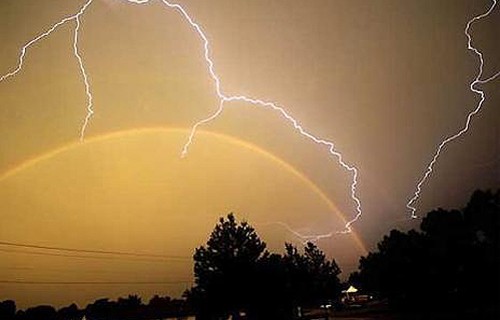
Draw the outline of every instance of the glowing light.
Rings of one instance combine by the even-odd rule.
[[[411,211],[411,218],[415,219],[417,216],[415,213],[417,209],[414,205],[415,201],[419,198],[423,185],[433,171],[433,168],[445,146],[449,143],[457,139],[469,130],[472,119],[481,109],[484,101],[485,101],[485,92],[474,87],[478,84],[483,84],[493,80],[500,75],[500,71],[485,80],[481,80],[483,72],[484,61],[482,52],[480,51],[472,45],[472,38],[469,32],[471,25],[479,20],[488,16],[493,10],[497,4],[497,0],[493,0],[493,3],[489,9],[484,13],[474,17],[467,22],[464,32],[468,40],[467,43],[467,49],[473,52],[479,59],[479,66],[477,74],[469,86],[470,90],[480,96],[480,100],[476,106],[468,115],[464,125],[460,131],[444,139],[438,146],[421,179],[416,186],[416,190],[412,198],[407,202],[406,207]]]

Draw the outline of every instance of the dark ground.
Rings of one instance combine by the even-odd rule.
[[[310,310],[305,310],[305,315],[303,319],[312,320],[330,320],[334,319],[349,320],[496,320],[500,319],[499,308],[484,310],[470,310],[459,312],[455,312],[451,310],[431,313],[427,312],[423,312],[416,310],[412,313],[403,313],[394,311],[384,304],[374,304],[370,306],[361,307],[340,311],[316,309]]]

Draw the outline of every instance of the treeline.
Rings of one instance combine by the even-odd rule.
[[[166,295],[166,297],[154,296],[147,305],[142,302],[141,298],[135,295],[130,295],[125,298],[118,298],[115,302],[106,298],[97,300],[83,309],[79,309],[75,303],[57,310],[54,307],[45,305],[29,308],[25,310],[17,310],[14,301],[9,300],[0,302],[0,320],[80,320],[84,317],[88,320],[137,320],[175,318],[187,316],[193,313],[185,299],[172,299]]]
[[[290,244],[286,244],[284,254],[272,253],[266,250],[266,245],[248,223],[236,221],[234,215],[230,214],[218,222],[205,245],[196,249],[194,256],[194,286],[184,294],[184,299],[179,300],[156,296],[144,305],[138,296],[131,296],[114,301],[100,299],[81,310],[75,305],[56,310],[49,306],[40,306],[18,312],[13,301],[0,302],[0,320],[80,320],[84,317],[89,320],[133,320],[157,319],[194,315],[200,320],[223,319],[269,319],[278,320],[301,319],[301,310],[327,303],[339,307],[339,297],[342,285],[338,277],[340,270],[334,259],[329,260],[314,243],[306,243],[302,251]],[[409,319],[500,319],[500,190],[495,193],[488,191],[476,191],[465,208],[461,210],[448,210],[438,209],[427,214],[421,221],[420,230],[401,231],[393,230],[379,242],[375,251],[360,259],[358,271],[350,275],[349,281],[364,292],[377,297],[373,303],[388,302],[392,310],[412,315]]]
[[[319,301],[330,301],[338,297],[341,289],[341,284],[339,279],[340,269],[334,259],[329,260],[315,244],[307,243],[302,250],[290,244],[285,244],[285,254],[272,253],[266,250],[266,245],[259,237],[253,228],[246,222],[238,222],[232,213],[225,218],[220,218],[206,245],[196,249],[194,256],[194,267],[195,285],[184,293],[184,299],[177,300],[155,296],[147,305],[143,304],[140,297],[133,295],[113,301],[106,299],[100,299],[80,310],[75,304],[58,310],[50,306],[40,306],[18,311],[13,301],[0,302],[0,320],[80,320],[84,318],[88,320],[130,320],[176,318],[193,315],[198,319],[265,319],[286,320],[299,318],[300,307],[316,306]]]
[[[378,250],[360,259],[359,271],[351,275],[350,281],[367,291],[382,298],[386,298],[394,309],[428,313],[452,310],[464,317],[467,313],[474,314],[470,319],[500,319],[500,289],[500,190],[495,193],[488,191],[475,191],[465,209],[459,210],[449,210],[437,209],[427,214],[421,221],[420,231],[412,230],[405,232],[393,230],[378,244]]]
[[[334,259],[329,260],[315,244],[309,243],[300,251],[291,244],[285,244],[285,254],[270,253],[253,228],[246,222],[238,223],[232,214],[219,220],[206,245],[196,249],[194,256],[194,266],[195,286],[186,292],[186,296],[196,312],[196,319],[210,319],[297,319],[300,315],[300,307],[319,306],[320,302],[336,299],[340,293],[341,285],[338,275],[341,271]]]

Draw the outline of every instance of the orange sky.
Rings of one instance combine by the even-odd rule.
[[[158,128],[128,131],[76,143],[34,159],[5,174],[0,180],[4,222],[0,228],[3,238],[15,242],[50,246],[55,244],[66,247],[162,254],[169,256],[188,257],[187,261],[158,262],[91,259],[32,255],[19,252],[2,252],[5,257],[0,274],[3,279],[42,281],[173,281],[192,279],[190,254],[195,247],[203,243],[220,215],[233,211],[238,213],[240,218],[252,221],[272,250],[282,251],[284,241],[298,242],[281,227],[269,223],[277,221],[287,223],[305,233],[341,229],[344,222],[342,214],[320,189],[298,171],[280,159],[255,146],[224,135],[200,132],[197,140],[199,145],[186,160],[179,157],[177,148],[189,131]],[[180,294],[187,286],[182,283],[166,289],[159,285],[148,285],[113,288],[97,286],[86,294],[65,294],[63,301],[90,299],[103,295],[123,294],[130,290],[151,294],[152,292]],[[365,252],[360,242],[351,235],[338,238],[327,246],[342,264],[348,264]],[[45,301],[56,298],[64,288],[46,285],[41,296],[21,285],[14,288],[11,283],[2,288],[16,299],[23,301],[29,297]],[[315,225],[315,229],[303,229]]]
[[[216,110],[217,102],[203,56],[202,42],[179,15],[156,1],[142,6],[116,0],[95,0],[82,19],[80,46],[92,87],[96,112],[88,128],[86,143],[77,142],[85,110],[85,90],[72,49],[72,22],[28,50],[23,72],[0,84],[0,230],[0,241],[109,250],[133,251],[190,256],[194,248],[205,241],[217,218],[233,210],[239,218],[249,219],[272,249],[282,248],[284,241],[297,241],[291,234],[272,222],[283,221],[305,234],[342,230],[343,220],[331,203],[349,220],[356,213],[349,197],[350,176],[321,148],[296,133],[278,114],[241,103],[229,103],[221,118],[202,129],[185,160],[178,157],[191,125]],[[250,95],[279,102],[311,132],[334,142],[347,161],[360,169],[359,193],[365,213],[354,229],[369,250],[390,228],[407,223],[404,207],[440,139],[456,131],[478,100],[467,88],[477,69],[477,59],[466,50],[465,23],[490,5],[489,1],[294,1],[185,1],[181,3],[202,26],[212,45],[214,61],[226,93]],[[488,98],[469,135],[448,147],[417,204],[422,213],[437,206],[462,206],[473,188],[498,188],[500,143],[497,81],[484,86]],[[189,262],[165,263],[59,257],[0,251],[0,280],[25,279],[40,281],[183,281],[193,276]],[[82,0],[8,0],[0,2],[0,75],[16,65],[20,46],[60,19],[79,10]],[[0,284],[0,299],[15,298],[23,305],[38,303],[64,304],[75,300],[82,304],[102,296],[114,297],[135,292],[148,296],[153,293],[179,295],[187,284],[164,285],[71,287]],[[496,31],[500,29],[500,11],[497,7],[490,18],[473,26],[474,44],[485,52],[485,77],[500,69]],[[362,251],[352,235],[322,240],[319,245],[347,271],[353,270]]]

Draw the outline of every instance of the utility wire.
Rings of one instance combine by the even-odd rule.
[[[33,255],[50,256],[68,258],[86,259],[107,260],[122,260],[142,262],[163,263],[173,262],[180,263],[185,263],[191,261],[185,259],[165,258],[153,258],[149,259],[136,257],[124,256],[112,256],[92,255],[84,254],[86,255],[70,254],[61,253],[53,252],[42,252],[28,251],[12,249],[8,249],[0,248],[0,252],[8,253],[23,254]]]
[[[33,285],[168,285],[183,284],[192,283],[192,280],[167,281],[137,281],[133,282],[129,281],[41,281],[19,280],[0,280],[0,284],[10,284]]]
[[[136,252],[115,251],[107,250],[82,249],[54,246],[44,246],[36,244],[30,244],[4,241],[0,241],[0,245],[6,246],[37,249],[50,250],[72,252],[87,253],[102,254],[122,256],[139,257],[159,258],[163,259],[180,260],[191,260],[191,257],[184,256],[168,255],[155,254]]]

